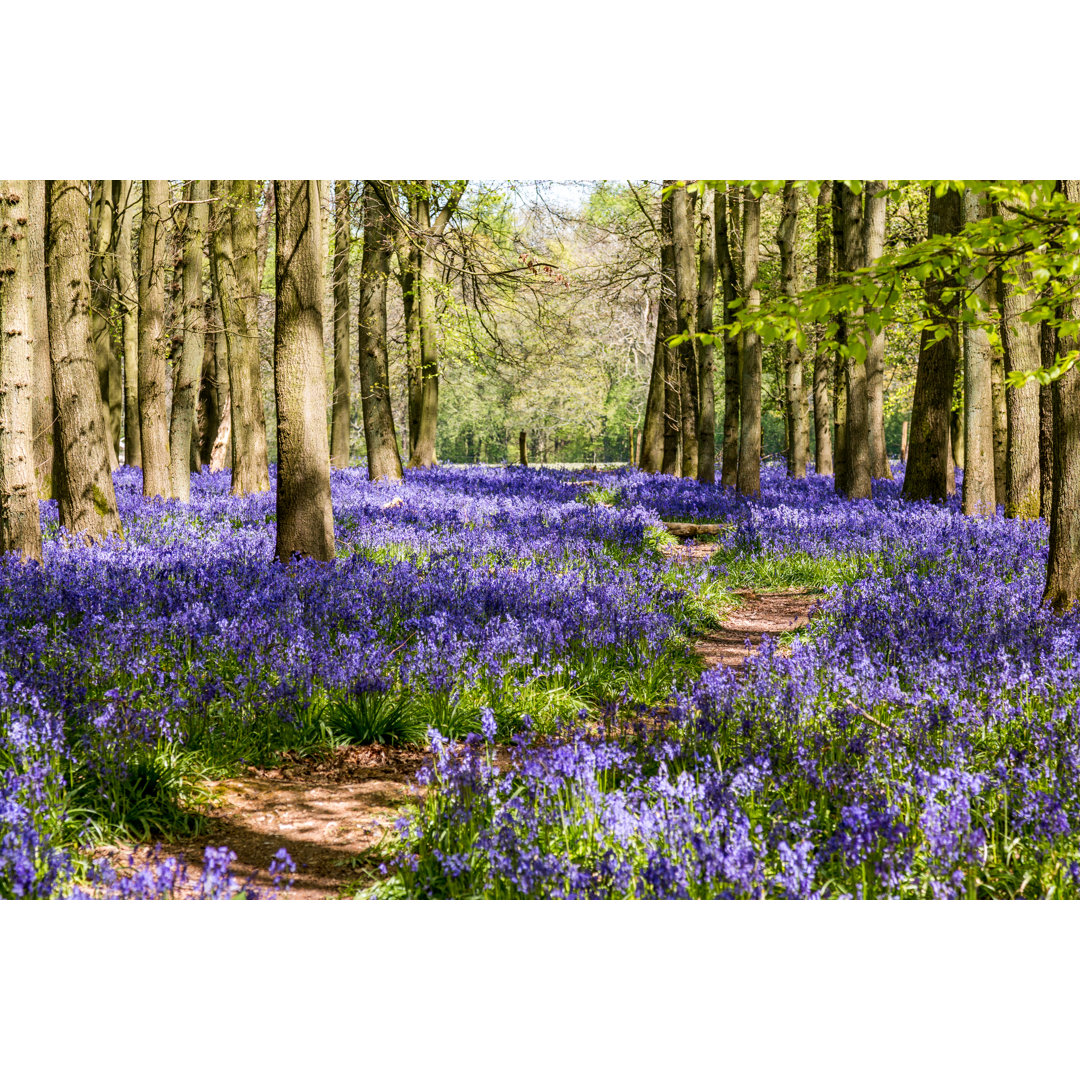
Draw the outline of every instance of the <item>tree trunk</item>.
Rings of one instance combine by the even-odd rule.
[[[121,316],[123,351],[124,464],[142,468],[140,417],[138,398],[138,290],[133,262],[132,238],[134,218],[141,201],[141,189],[129,180],[116,181],[116,210],[118,222],[116,253],[116,277]]]
[[[258,285],[260,293],[265,279],[265,265],[268,253],[270,226],[274,211],[274,186],[273,181],[266,181],[262,190],[262,205],[258,215],[256,233],[256,270]]]
[[[241,180],[229,182],[214,180],[210,186],[215,205],[211,250],[228,358],[231,411],[232,494],[238,496],[269,490],[266,426],[262,395],[258,339],[257,227],[254,202],[254,182]]]
[[[664,454],[666,403],[666,381],[665,308],[668,285],[667,274],[669,238],[664,228],[664,207],[662,202],[660,208],[661,225],[658,238],[660,247],[660,271],[656,305],[657,319],[654,338],[653,360],[643,422],[639,467],[645,472],[654,473],[662,471]]]
[[[81,534],[88,540],[101,539],[110,533],[122,534],[109,463],[102,405],[90,334],[90,304],[88,198],[85,180],[46,181],[46,282],[53,385],[58,435],[55,449],[60,459],[58,483],[59,524],[72,535]]]
[[[363,189],[364,239],[361,267],[358,318],[358,357],[361,387],[361,402],[370,481],[400,482],[403,474],[390,398],[387,341],[386,298],[390,239],[384,205],[376,189],[376,181],[365,181]]]
[[[969,274],[966,286],[981,305],[973,321],[963,323],[964,416],[963,459],[964,475],[962,501],[963,513],[970,516],[992,516],[996,509],[994,468],[990,343],[987,331],[988,322],[991,316],[990,282]],[[985,198],[967,188],[963,196],[964,224],[972,224],[987,217],[988,206]]]
[[[800,479],[805,478],[809,446],[809,419],[803,372],[803,353],[796,341],[792,340],[787,346],[785,362],[785,383],[788,424],[788,442],[787,469],[788,475]],[[782,214],[777,236],[781,257],[781,287],[784,296],[795,302],[799,293],[797,256],[799,193],[792,181],[786,181],[784,190]]]
[[[672,231],[675,259],[676,299],[676,333],[687,338],[676,348],[681,400],[680,435],[682,449],[681,472],[682,477],[696,478],[698,473],[698,452],[697,433],[699,417],[697,353],[693,336],[695,329],[697,290],[693,214],[688,193],[685,187],[677,187],[669,195],[672,206]]]
[[[1040,425],[1039,384],[1031,379],[1019,388],[1009,385],[1005,389],[1007,425],[1004,504],[1006,517],[1037,518],[1040,512],[1040,478],[1039,435]],[[1008,283],[1005,272],[997,274],[997,293],[1000,310],[1000,327],[1005,373],[1038,369],[1041,363],[1039,326],[1022,320],[1023,315],[1031,309],[1035,301],[1032,277],[1025,257],[1016,257],[1010,260],[1009,269],[1017,281]],[[1016,219],[1016,211],[1002,203],[996,209],[1004,220]]]
[[[858,357],[855,351],[861,344],[868,355],[870,343],[864,339],[852,340],[849,335],[848,344],[853,352],[845,358],[844,370],[846,405],[845,470],[837,472],[838,488],[841,475],[845,481],[844,492],[851,498],[870,498],[872,494],[867,373],[866,357]],[[863,244],[863,200],[861,195],[855,195],[846,184],[841,184],[844,236],[842,269],[849,278],[866,265]],[[861,325],[863,312],[861,306],[854,314],[854,321]]]
[[[336,180],[334,190],[334,241],[333,264],[334,328],[334,390],[332,410],[331,463],[336,468],[348,468],[350,459],[351,392],[350,372],[349,260],[351,238],[350,219],[350,181]]]
[[[991,354],[992,423],[995,471],[995,495],[997,504],[1003,504],[1006,497],[1006,478],[1008,431],[1007,404],[1005,382],[1004,356],[1000,347],[993,347]]]
[[[949,495],[948,484],[951,463],[950,416],[958,349],[956,327],[959,299],[942,304],[942,291],[947,288],[956,291],[957,283],[951,276],[943,280],[929,277],[925,286],[927,300],[930,306],[944,321],[949,330],[946,336],[936,340],[933,328],[922,331],[912,411],[908,459],[902,494],[907,500],[929,499],[944,500]],[[930,236],[953,235],[961,229],[962,203],[958,193],[951,189],[939,197],[931,189],[928,216]]]
[[[170,434],[170,485],[172,497],[184,502],[190,502],[190,463],[197,402],[205,351],[205,304],[202,285],[203,249],[208,220],[209,181],[187,181],[184,198],[189,202],[183,232],[182,278],[183,345],[180,364],[175,381]]]
[[[285,564],[297,553],[325,561],[334,559],[335,548],[326,417],[326,385],[324,365],[322,311],[324,276],[317,180],[275,181],[276,233],[274,364],[274,382],[278,421],[277,520],[276,558]]]
[[[32,422],[33,454],[37,492],[40,499],[57,498],[59,460],[55,453],[56,419],[53,393],[46,296],[45,223],[46,218],[45,181],[31,180],[28,184],[28,268],[30,277],[33,362],[33,418]]]
[[[111,288],[114,275],[112,263],[114,244],[114,217],[113,182],[109,180],[93,180],[92,185],[90,228],[91,258],[90,263],[91,285],[91,338],[107,430],[109,434],[108,444],[110,467],[115,468],[117,464],[117,450],[112,437],[113,426],[110,405],[112,394],[110,379],[114,366],[112,337],[109,319],[111,302]]]
[[[657,361],[662,362],[663,380],[663,442],[661,472],[667,475],[678,475],[681,426],[681,387],[678,375],[678,358],[666,342],[676,333],[677,305],[673,210],[672,199],[662,199],[660,211],[661,277],[657,332],[661,351]],[[661,182],[665,189],[675,181],[666,180]]]
[[[884,380],[885,326],[870,335],[867,347],[866,371],[870,462],[871,475],[875,478],[891,478],[891,471],[886,450],[884,422]],[[887,201],[883,194],[887,185],[883,181],[869,181],[866,186],[863,244],[865,265],[872,266],[883,255],[886,229]]]
[[[725,385],[725,407],[723,425],[722,464],[722,484],[733,488],[737,485],[738,471],[740,418],[739,409],[741,388],[740,351],[739,341],[726,329],[723,333]],[[717,225],[718,253],[723,299],[723,322],[728,324],[732,315],[732,306],[738,295],[738,279],[731,249],[728,206],[735,205],[735,192],[727,190],[720,197]]]
[[[1040,514],[1048,523],[1051,517],[1054,450],[1053,445],[1053,400],[1052,385],[1039,385],[1039,451],[1040,473]],[[1041,365],[1048,368],[1053,366],[1056,358],[1057,340],[1056,328],[1043,323],[1040,328],[1040,343]]]
[[[718,206],[721,195],[715,191],[706,191],[702,199],[699,236],[699,271],[697,301],[697,331],[703,334],[713,334],[713,312],[716,295],[716,274],[718,257],[716,229]],[[697,478],[702,483],[715,484],[715,431],[714,344],[701,342],[698,346],[699,420],[697,432],[698,450],[698,463]],[[631,456],[633,456],[633,441],[631,441]]]
[[[848,344],[847,321],[843,314],[838,314],[836,338],[837,349],[833,357],[834,459],[835,474],[834,490],[848,492],[851,486],[850,467],[848,452],[848,431],[847,414],[848,408],[846,363],[841,349]],[[844,225],[844,194],[847,186],[837,180],[832,186],[832,234],[836,276],[840,278],[847,265],[845,246],[846,236]]]
[[[832,364],[831,358],[821,347],[823,332],[817,335],[814,363],[813,388],[815,436],[815,474],[820,475],[833,475],[832,425],[832,400],[830,390]],[[830,259],[832,246],[831,221],[832,181],[824,181],[818,195],[815,216],[816,250],[816,270],[815,285],[820,288],[828,284],[831,274]]]
[[[29,239],[35,223],[31,220],[30,187],[28,180],[0,180],[0,555],[17,552],[22,562],[42,560],[42,539],[33,450],[33,412],[34,336]]]
[[[740,397],[740,438],[738,472],[738,491],[745,496],[760,495],[762,350],[759,336],[751,330],[744,330],[740,335],[741,392]],[[761,197],[754,197],[748,185],[744,191],[742,228],[743,260],[741,279],[745,310],[749,314],[756,312],[761,304],[758,284]]]
[[[166,395],[166,352],[164,263],[166,248],[166,221],[169,211],[169,193],[167,180],[144,180],[139,248],[139,397],[141,441],[143,461],[143,496],[170,496],[169,473],[168,421]]]

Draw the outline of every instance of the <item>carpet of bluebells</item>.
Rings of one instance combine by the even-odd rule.
[[[875,482],[873,500],[852,503],[834,496],[830,479],[789,480],[770,468],[758,502],[687,482],[629,474],[610,481],[628,512],[643,507],[669,520],[718,520],[732,524],[712,565],[716,574],[746,581],[747,568],[832,567],[834,579],[808,629],[785,654],[769,646],[739,674],[722,668],[685,683],[665,710],[609,708],[599,731],[568,723],[556,738],[515,737],[510,768],[494,766],[494,717],[461,748],[434,736],[429,795],[421,812],[400,822],[401,845],[372,894],[444,897],[988,898],[1075,897],[1080,893],[1080,616],[1056,617],[1040,605],[1048,543],[1044,522],[964,519],[956,499],[945,505],[903,503],[898,481]]]
[[[723,489],[624,469],[602,474],[509,468],[449,467],[409,475],[402,486],[370,485],[357,469],[332,478],[338,559],[274,563],[274,494],[232,499],[226,474],[194,476],[191,506],[142,499],[136,469],[115,474],[125,539],[89,548],[59,532],[55,504],[43,503],[45,567],[0,560],[0,897],[256,896],[256,884],[232,880],[229,851],[210,849],[197,882],[176,861],[154,859],[119,874],[84,853],[115,835],[145,838],[198,821],[198,773],[267,760],[283,749],[351,741],[431,741],[426,799],[401,825],[375,897],[1063,897],[1080,893],[1080,749],[1077,699],[1080,616],[1055,617],[1040,605],[1048,540],[1043,522],[964,519],[958,506],[902,503],[899,481],[875,482],[874,499],[853,503],[834,496],[829,478],[794,481],[766,468],[761,499],[748,502]],[[687,644],[702,622],[701,599],[742,583],[764,588],[789,574],[791,582],[827,586],[817,616],[787,651],[768,647],[741,672],[701,670]],[[661,520],[723,521],[720,550],[708,563],[675,562],[656,549]],[[267,871],[274,896],[294,869],[283,850]],[[511,767],[494,765],[498,744],[510,744]]]
[[[263,761],[284,748],[324,744],[329,740],[422,742],[429,727],[455,739],[479,728],[484,709],[497,715],[501,735],[564,709],[592,708],[621,692],[656,702],[670,695],[685,650],[670,643],[690,630],[685,601],[706,586],[707,573],[675,569],[645,539],[660,521],[647,504],[612,508],[598,485],[563,473],[491,468],[433,470],[394,488],[370,484],[359,469],[334,473],[333,490],[338,558],[328,565],[303,559],[286,566],[273,562],[275,494],[232,498],[227,474],[194,476],[192,504],[142,499],[139,470],[124,468],[114,475],[125,539],[90,547],[60,532],[55,503],[42,503],[45,566],[0,559],[0,897],[71,895],[88,882],[94,895],[174,895],[183,870],[174,863],[147,865],[135,884],[112,880],[106,868],[81,866],[73,854],[118,836],[145,840],[196,821],[198,785],[188,782],[193,772]],[[210,851],[211,879],[198,887],[207,895],[221,895],[228,862]]]

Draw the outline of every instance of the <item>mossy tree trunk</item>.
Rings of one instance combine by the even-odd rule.
[[[331,461],[335,468],[348,468],[350,459],[351,392],[349,284],[349,262],[351,243],[351,209],[350,180],[337,180],[334,184],[333,293],[334,301],[334,387],[332,406]]]
[[[106,429],[90,333],[90,251],[88,225],[89,205],[87,182],[77,180],[55,180],[46,182],[46,282],[53,385],[58,438],[54,448],[60,459],[58,491],[59,524],[72,535],[81,534],[88,540],[99,540],[112,533],[122,535],[108,456]]]
[[[1052,385],[1048,384],[1039,387],[1039,452],[1040,474],[1040,517],[1049,522],[1051,514],[1054,451],[1053,442],[1053,398]],[[1053,366],[1056,358],[1057,340],[1056,328],[1043,323],[1040,328],[1040,346],[1041,366],[1048,368]]]
[[[277,518],[276,559],[286,563],[296,554],[327,561],[335,556],[334,527],[330,487],[329,447],[326,424],[327,398],[323,351],[323,251],[320,234],[320,213],[317,180],[275,181],[276,232],[274,362],[274,380],[278,422]]]
[[[698,241],[699,265],[697,300],[697,331],[703,334],[713,334],[717,265],[718,259],[716,227],[719,200],[722,196],[717,191],[705,191],[702,200]],[[698,348],[699,418],[697,431],[698,451],[697,479],[702,483],[715,484],[715,429],[714,344],[701,342]]]
[[[870,334],[867,346],[866,371],[870,471],[873,478],[892,478],[886,449],[884,423],[884,364],[886,329],[883,325],[879,330]],[[863,258],[866,266],[872,266],[883,255],[887,221],[887,200],[884,195],[886,185],[884,181],[870,181],[866,183],[863,222]]]
[[[22,180],[0,180],[0,555],[17,552],[22,562],[42,560],[42,540],[33,447],[33,410],[34,336],[29,239],[32,228],[29,182]]]

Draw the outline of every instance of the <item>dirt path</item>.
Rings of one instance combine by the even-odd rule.
[[[723,620],[721,628],[710,631],[697,642],[696,650],[706,661],[709,668],[721,666],[741,668],[748,657],[756,653],[767,637],[803,628],[808,625],[810,608],[822,598],[821,592],[802,589],[791,589],[760,594],[747,590],[735,590],[744,603]]]

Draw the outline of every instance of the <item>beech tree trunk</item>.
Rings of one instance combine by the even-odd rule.
[[[844,366],[846,399],[846,469],[837,472],[838,488],[841,477],[845,482],[842,489],[851,498],[868,498],[872,496],[867,375],[867,361],[853,354],[845,358]],[[842,269],[848,277],[866,265],[863,244],[863,200],[861,195],[854,194],[846,184],[842,184],[844,245]],[[863,311],[860,307],[855,313],[855,321],[861,324]],[[871,343],[861,340],[868,357]],[[848,344],[853,350],[860,343],[849,338]]]
[[[925,286],[927,300],[930,306],[945,322],[949,333],[937,340],[933,328],[922,331],[910,429],[908,459],[902,494],[907,500],[929,499],[944,500],[949,494],[949,472],[951,465],[950,413],[958,352],[956,325],[959,299],[943,303],[942,294],[945,288],[956,290],[957,282],[951,277],[944,280],[929,277]],[[928,216],[930,236],[953,235],[961,229],[962,203],[958,193],[951,189],[939,197],[931,189]]]
[[[70,535],[82,534],[87,540],[99,540],[111,533],[122,534],[109,462],[101,399],[90,334],[90,305],[88,197],[86,181],[75,180],[46,181],[46,283],[53,384],[58,440],[54,448],[59,457],[58,484],[59,523]]]
[[[740,333],[740,364],[741,372],[739,461],[738,466],[738,492],[746,497],[760,495],[762,346],[759,336],[750,329]],[[760,217],[760,196],[754,198],[748,185],[744,191],[742,217],[743,262],[741,275],[742,293],[747,314],[756,312],[761,304],[758,284]]]
[[[351,412],[349,285],[348,278],[351,235],[350,222],[350,181],[337,179],[334,188],[334,240],[333,263],[334,329],[334,391],[332,408],[331,463],[336,468],[348,468],[350,459],[350,434]]]
[[[1007,385],[1005,390],[1007,422],[1004,507],[1006,517],[1034,518],[1040,515],[1040,459],[1039,455],[1040,401],[1039,384],[1033,379],[1018,387]],[[997,277],[997,293],[1000,312],[1000,328],[1005,373],[1033,370],[1042,366],[1039,326],[1023,321],[1022,316],[1031,310],[1036,298],[1031,274],[1025,257],[1014,257],[1009,264],[1010,275],[999,273]],[[1002,203],[995,210],[1006,220],[1015,219],[1017,212]],[[1015,283],[1007,282],[1005,277],[1014,275],[1017,279]]]
[[[1052,386],[1048,384],[1039,386],[1039,452],[1040,474],[1040,514],[1047,522],[1051,519],[1054,450],[1053,445],[1053,399]],[[1040,350],[1042,367],[1050,368],[1055,363],[1057,346],[1057,329],[1044,323],[1040,326]]]
[[[262,189],[262,204],[258,214],[256,230],[256,270],[258,286],[260,293],[265,279],[265,265],[268,253],[270,224],[274,213],[274,186],[273,181],[266,181]]]
[[[33,447],[33,411],[34,337],[29,239],[32,228],[29,182],[24,180],[0,180],[0,555],[17,551],[21,562],[42,561],[42,540]]]
[[[698,473],[698,453],[697,432],[699,417],[698,384],[698,361],[694,338],[697,298],[697,277],[696,270],[693,213],[688,192],[685,187],[677,187],[669,195],[672,205],[672,229],[675,259],[676,297],[676,334],[688,336],[676,349],[679,376],[681,407],[680,425],[681,459],[681,476],[696,478]]]
[[[187,181],[184,198],[189,202],[182,240],[182,288],[183,342],[180,366],[175,379],[170,434],[170,484],[172,497],[184,502],[190,502],[190,469],[192,445],[195,441],[195,417],[205,353],[205,304],[202,285],[203,249],[208,220],[209,181]]]
[[[699,235],[699,270],[697,300],[697,332],[704,334],[713,334],[713,312],[716,295],[716,273],[718,258],[716,227],[719,202],[722,196],[717,191],[706,191],[702,199]],[[701,342],[698,347],[699,405],[699,419],[697,431],[698,453],[697,479],[702,483],[715,484],[715,429],[714,344]]]
[[[166,355],[169,344],[165,327],[165,295],[164,266],[169,198],[168,182],[163,180],[144,180],[139,249],[139,399],[141,442],[143,461],[143,495],[148,498],[158,496],[168,498],[170,494],[169,473],[168,421],[166,394]]]
[[[105,419],[110,436],[108,440],[110,467],[115,468],[117,464],[117,448],[112,439],[113,427],[110,404],[114,388],[110,386],[110,377],[114,367],[112,339],[109,322],[113,278],[114,217],[113,184],[112,180],[93,180],[92,185],[90,226],[91,259],[90,263],[91,285],[91,337]]]
[[[231,494],[238,496],[269,490],[266,424],[262,395],[258,341],[257,229],[254,182],[242,180],[229,182],[216,180],[211,182],[211,196],[215,200],[211,251],[228,359],[232,469]]]
[[[662,264],[657,304],[657,323],[654,338],[654,353],[642,430],[639,466],[645,472],[656,473],[662,470],[665,427],[664,423],[665,407],[665,349],[663,336],[662,297],[664,290],[664,278]],[[661,265],[663,260],[661,251]]]
[[[800,479],[805,478],[809,447],[809,419],[803,372],[803,354],[797,342],[793,340],[787,344],[785,363],[785,389],[786,393],[788,441],[787,468],[788,475]],[[781,287],[784,296],[794,301],[799,292],[797,256],[799,192],[792,181],[787,181],[784,188],[782,214],[777,234],[781,258]]]
[[[980,305],[975,322],[964,322],[964,413],[963,458],[964,476],[962,496],[963,513],[970,516],[992,516],[996,509],[995,475],[994,466],[990,343],[987,331],[987,323],[991,318],[990,280],[980,280],[969,274],[966,285]],[[965,224],[971,224],[986,217],[988,208],[985,198],[967,189],[963,197]]]
[[[676,273],[672,200],[662,199],[660,211],[661,249],[661,278],[657,333],[660,340],[661,356],[656,359],[663,363],[663,446],[661,472],[667,475],[678,475],[681,426],[681,387],[678,375],[678,358],[666,342],[676,333],[677,313]],[[666,180],[661,182],[665,189],[675,181]]]
[[[841,347],[848,345],[847,321],[843,314],[838,314],[836,338],[837,349],[833,357],[833,389],[834,433],[833,444],[835,479],[834,490],[847,492],[851,485],[848,449],[847,392],[846,366]],[[843,274],[847,265],[846,248],[846,233],[844,227],[844,196],[847,186],[837,180],[832,186],[832,236],[835,259],[835,271],[838,278]]]
[[[741,379],[739,341],[728,331],[724,330],[724,378],[725,400],[722,453],[722,485],[736,487],[738,476]],[[722,194],[719,201],[717,226],[718,250],[723,300],[723,322],[728,324],[732,315],[732,306],[738,295],[739,285],[735,262],[732,256],[729,227],[729,205],[734,206],[736,195],[730,188]]]
[[[994,347],[991,352],[991,363],[992,415],[995,471],[995,491],[997,504],[1003,504],[1006,496],[1007,449],[1008,439],[1007,399],[1006,395],[1004,357],[1001,347]]]
[[[133,261],[132,235],[135,216],[141,202],[141,189],[129,180],[115,181],[117,226],[116,261],[116,279],[122,331],[123,355],[123,380],[124,464],[142,468],[140,416],[138,398],[138,290]]]
[[[831,358],[822,348],[823,326],[817,335],[814,363],[813,386],[815,441],[815,473],[819,475],[833,475],[832,425],[832,396],[830,390],[832,367]],[[815,216],[816,250],[816,268],[815,285],[820,288],[828,284],[831,272],[832,226],[831,221],[832,181],[823,181],[818,195]]]
[[[369,480],[376,481],[398,482],[403,474],[391,404],[388,366],[386,301],[390,238],[385,206],[376,189],[376,182],[365,180],[363,189],[364,239],[361,267],[358,318],[358,356],[361,386],[361,402],[367,453]]]
[[[31,310],[33,365],[32,391],[33,401],[32,435],[36,489],[40,500],[57,498],[59,461],[54,451],[56,432],[56,419],[53,392],[46,295],[45,223],[46,219],[45,180],[30,180],[28,184],[28,246],[27,251]]]
[[[322,308],[324,276],[317,180],[275,181],[276,228],[274,378],[278,422],[277,517],[276,558],[285,564],[296,554],[326,561],[334,559],[335,548],[326,417],[327,406],[323,348]]]
[[[884,362],[886,329],[883,325],[880,330],[871,334],[867,347],[866,370],[870,467],[872,478],[891,478],[891,471],[886,450],[884,419]],[[863,241],[865,266],[871,266],[883,255],[887,220],[887,201],[884,195],[886,185],[884,181],[870,181],[866,184]]]

